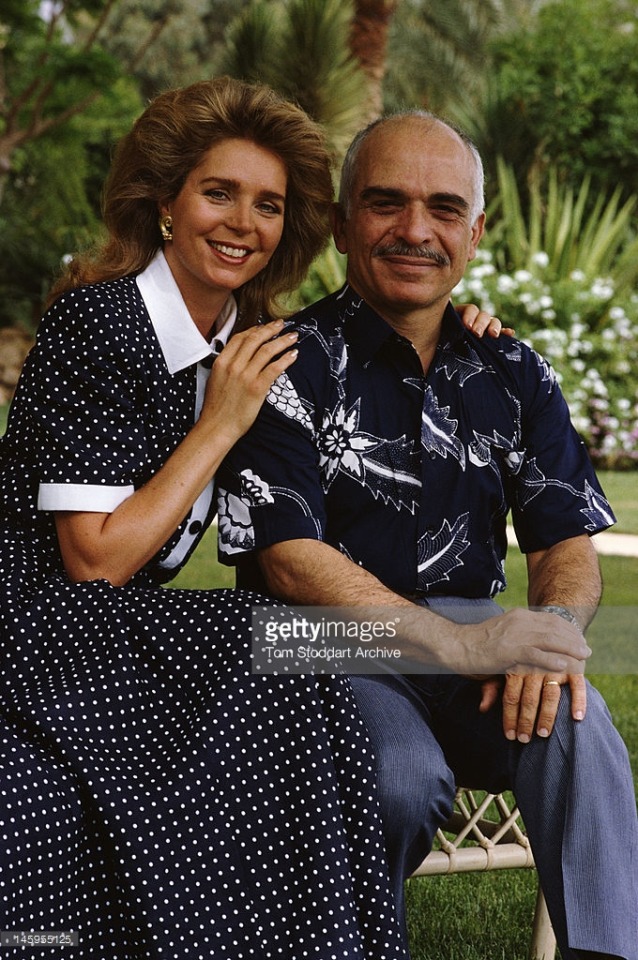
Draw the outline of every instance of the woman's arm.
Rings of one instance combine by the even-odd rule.
[[[296,333],[286,334],[272,340],[284,328],[281,320],[253,328],[233,337],[213,365],[200,418],[159,471],[142,487],[110,513],[74,512],[65,511],[55,512],[56,526],[63,562],[68,576],[75,581],[105,579],[115,585],[123,585],[151,559],[175,531],[199,495],[211,480],[223,458],[239,437],[250,428],[273,381],[294,362]]]

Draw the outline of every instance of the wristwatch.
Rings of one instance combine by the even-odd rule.
[[[575,615],[566,607],[559,605],[550,604],[542,606],[537,609],[557,615],[574,625],[582,634],[582,627]]]

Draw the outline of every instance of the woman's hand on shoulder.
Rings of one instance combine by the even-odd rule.
[[[509,336],[514,336],[515,332],[513,328],[508,327],[504,327],[499,319],[480,309],[477,305],[471,304],[459,304],[454,307],[461,317],[463,324],[473,333],[480,338],[486,333],[491,337],[496,338],[502,334]]]
[[[232,336],[213,364],[202,415],[214,415],[219,418],[239,437],[247,431],[254,421],[272,384],[295,361],[298,351],[296,347],[298,336],[297,332],[286,332],[284,320],[276,320],[266,324],[255,326]]]

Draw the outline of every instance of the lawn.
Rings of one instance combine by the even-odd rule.
[[[536,891],[535,873],[529,871],[507,871],[420,879],[408,883],[408,908],[413,960],[527,960]],[[638,675],[596,675],[591,678],[605,697],[629,749],[634,769],[638,773]],[[233,572],[216,561],[215,530],[211,528],[186,568],[170,585],[176,587],[233,586]],[[605,584],[604,604],[613,607],[635,607],[638,591],[638,559],[603,555],[601,562]],[[629,473],[600,473],[600,479],[618,517],[617,532],[638,534],[638,498],[636,494],[637,472]],[[518,550],[512,549],[508,557],[507,572],[509,587],[504,599],[507,606],[525,605],[525,562]],[[0,434],[4,428],[5,409],[0,408]]]

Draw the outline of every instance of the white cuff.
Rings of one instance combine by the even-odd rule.
[[[133,485],[121,486],[112,486],[78,483],[44,483],[39,486],[37,509],[44,511],[67,511],[112,513],[118,506],[132,495],[135,489]]]

